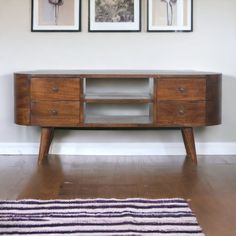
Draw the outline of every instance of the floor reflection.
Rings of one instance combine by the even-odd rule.
[[[60,157],[55,156],[53,157],[48,158],[50,159],[44,161],[43,165],[39,165],[35,168],[35,172],[29,179],[29,181],[20,193],[17,198],[20,199],[51,199],[58,198],[61,186],[64,180],[64,175]]]
[[[35,170],[24,177],[27,178],[17,197],[19,199],[31,198],[36,199],[51,199],[90,198],[122,198],[137,197],[158,198],[175,197],[192,198],[198,189],[200,179],[198,166],[193,164],[190,159],[178,156],[167,157],[153,156],[142,157],[126,156],[61,156],[53,155],[41,165],[35,166]],[[205,185],[202,183],[201,188]]]

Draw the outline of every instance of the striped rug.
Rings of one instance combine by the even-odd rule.
[[[194,215],[190,209],[187,202],[183,199],[178,198],[172,199],[147,199],[134,198],[130,199],[86,199],[64,200],[32,200],[6,201],[0,200],[0,235],[93,235],[149,235],[194,236],[192,235],[200,236],[204,235]]]

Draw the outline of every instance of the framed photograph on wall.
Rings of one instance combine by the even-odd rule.
[[[141,0],[89,0],[89,32],[137,32],[141,31]]]
[[[147,30],[149,32],[193,32],[193,0],[148,0],[148,8],[147,6],[148,11],[147,16],[148,16],[147,23],[148,21]]]
[[[55,32],[72,31],[80,31],[81,25],[81,0],[32,0],[32,6],[31,27],[31,31],[33,32],[35,31],[46,32],[46,31],[50,32],[57,31]]]

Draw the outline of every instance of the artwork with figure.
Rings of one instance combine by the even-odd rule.
[[[98,22],[134,22],[134,0],[95,0],[95,21]]]
[[[177,31],[191,31],[192,27],[192,0],[148,0],[148,29],[152,31],[156,31],[154,30],[161,31],[166,31],[170,30]]]
[[[174,13],[175,8],[174,8],[177,1],[178,0],[160,0],[166,4],[166,8],[167,12],[166,10],[167,25],[170,26],[173,24],[173,18],[175,14]]]
[[[37,31],[58,31],[56,32],[65,31],[80,31],[81,21],[81,0],[32,0],[32,7],[31,30],[32,32]]]
[[[59,12],[60,6],[64,5],[64,0],[48,0],[49,3],[53,5],[54,11],[54,19],[55,25],[58,25]]]
[[[38,2],[39,16],[38,14],[39,20],[39,25],[73,25],[74,23],[74,0],[39,0]]]

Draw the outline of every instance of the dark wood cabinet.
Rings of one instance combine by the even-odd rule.
[[[15,73],[15,122],[20,125],[29,125],[42,127],[39,161],[40,163],[47,155],[53,135],[54,128],[84,128],[88,129],[131,128],[135,129],[156,128],[180,128],[182,132],[187,154],[195,163],[197,161],[194,140],[193,127],[216,125],[221,123],[221,74],[215,73],[176,71],[177,72],[167,71],[34,71],[28,72]],[[114,80],[115,85],[112,91],[107,91],[102,89],[98,92],[90,91],[91,80],[104,85]],[[125,89],[126,83],[130,85],[130,79],[133,83],[141,84],[141,82],[146,84],[144,89],[140,91],[133,91],[123,90],[119,83],[123,84]],[[109,110],[121,109],[126,110],[126,114],[116,112],[112,115],[109,114]],[[99,110],[106,110],[108,114],[100,114]],[[132,113],[132,105],[138,111]],[[95,107],[96,112],[92,111]]]

